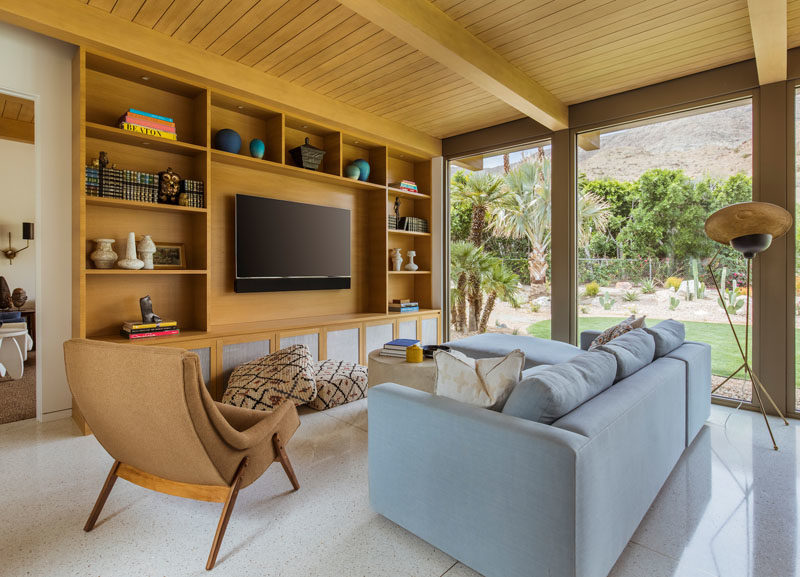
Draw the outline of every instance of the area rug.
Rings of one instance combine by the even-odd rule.
[[[0,424],[33,418],[36,416],[36,403],[35,399],[36,379],[35,352],[31,351],[28,354],[22,378],[18,380],[13,380],[8,377],[0,378]]]

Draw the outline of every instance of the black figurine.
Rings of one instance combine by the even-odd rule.
[[[99,156],[99,164],[100,168],[105,168],[108,166],[109,162],[107,154],[105,151],[100,151]]]
[[[143,324],[160,323],[163,319],[157,315],[153,312],[152,303],[151,299],[149,295],[141,298],[140,301],[140,307],[142,318]]]
[[[400,207],[400,198],[401,197],[397,196],[394,203],[394,210],[395,216],[397,220],[397,225],[395,226],[399,226],[399,222],[400,216],[399,217]]]

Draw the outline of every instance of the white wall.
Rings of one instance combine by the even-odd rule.
[[[35,100],[36,208],[36,239],[32,244],[36,253],[38,287],[37,294],[37,417],[44,419],[70,415],[71,399],[64,372],[62,342],[71,337],[71,63],[76,47],[0,22],[0,90]]]
[[[22,222],[35,222],[36,211],[35,192],[35,148],[33,144],[0,139],[0,249],[6,249],[8,245],[8,232],[12,234],[11,246],[17,250],[25,246],[25,242],[22,238]],[[5,277],[11,291],[20,286],[26,291],[28,298],[27,307],[34,303],[36,294],[35,245],[17,254],[12,265],[6,258],[0,258],[0,276]]]

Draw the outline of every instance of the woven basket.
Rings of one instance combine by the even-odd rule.
[[[312,170],[317,170],[322,162],[325,151],[317,148],[310,144],[309,138],[305,137],[305,144],[289,150],[295,164],[300,167]]]

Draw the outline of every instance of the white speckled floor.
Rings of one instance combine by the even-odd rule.
[[[30,421],[0,426],[0,576],[159,576],[208,575],[203,568],[220,510],[219,504],[195,502],[150,492],[119,480],[93,532],[83,533],[83,525],[112,462],[93,437],[78,437],[71,419],[40,424]],[[279,577],[344,576],[478,577],[476,573],[370,510],[367,492],[367,435],[366,400],[321,413],[303,411],[301,427],[287,447],[303,488],[294,494],[280,467],[272,466],[262,478],[240,494],[213,575]],[[800,423],[794,420],[789,428],[772,421],[782,451],[773,452],[759,414],[713,407],[711,420],[677,466],[614,569],[610,577],[786,577],[797,576],[800,565],[799,525],[800,493]]]

